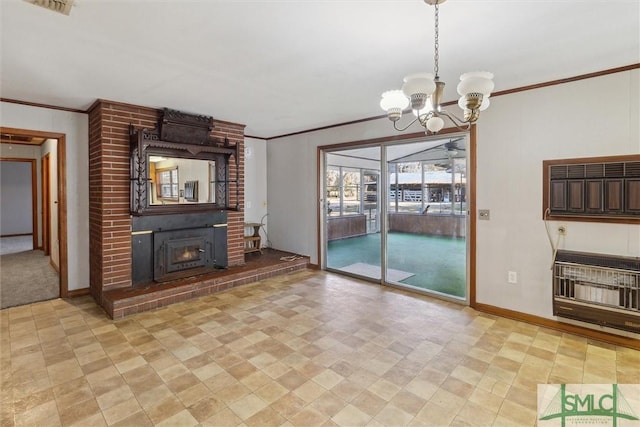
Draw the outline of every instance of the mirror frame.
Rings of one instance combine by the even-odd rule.
[[[228,210],[238,210],[239,195],[236,193],[236,206],[232,208],[230,204],[229,183],[234,182],[239,182],[239,144],[230,147],[227,138],[223,143],[210,138],[205,144],[192,144],[188,143],[163,141],[157,129],[137,128],[130,124],[130,211],[132,215],[153,215]],[[179,158],[216,161],[216,203],[198,203],[155,205],[148,203],[151,199],[149,192],[149,155]],[[235,181],[230,181],[230,159],[233,155],[235,160],[236,170]]]

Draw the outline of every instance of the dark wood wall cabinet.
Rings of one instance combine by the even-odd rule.
[[[640,223],[640,155],[550,160],[543,161],[543,219],[632,223]]]

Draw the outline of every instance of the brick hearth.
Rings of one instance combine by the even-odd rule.
[[[247,256],[246,263],[242,266],[236,266],[205,275],[167,283],[121,288],[103,292],[104,308],[113,320],[133,314],[157,308],[192,298],[206,295],[298,270],[306,269],[309,262],[308,257],[295,256],[293,260],[282,260],[283,257],[290,257],[294,254],[268,249],[264,249],[261,254],[256,253]]]

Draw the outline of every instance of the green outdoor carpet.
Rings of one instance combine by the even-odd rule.
[[[456,297],[464,298],[466,293],[466,244],[465,239],[448,237],[419,235],[415,234],[393,232],[388,234],[387,268],[398,270],[414,274],[398,283],[418,288],[426,289]],[[340,269],[356,263],[364,263],[380,267],[380,232],[364,236],[333,241],[328,243],[327,267],[334,269]]]

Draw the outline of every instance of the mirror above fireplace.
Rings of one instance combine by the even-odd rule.
[[[210,117],[192,115],[166,109],[164,115],[156,129],[137,128],[130,125],[130,147],[131,189],[130,208],[132,215],[166,214],[238,209],[238,206],[231,206],[229,194],[231,184],[239,181],[238,170],[239,146],[230,146],[228,140],[220,141],[210,137],[213,121]],[[230,161],[233,157],[235,164],[236,177],[230,178]],[[236,184],[234,189],[239,190]]]

